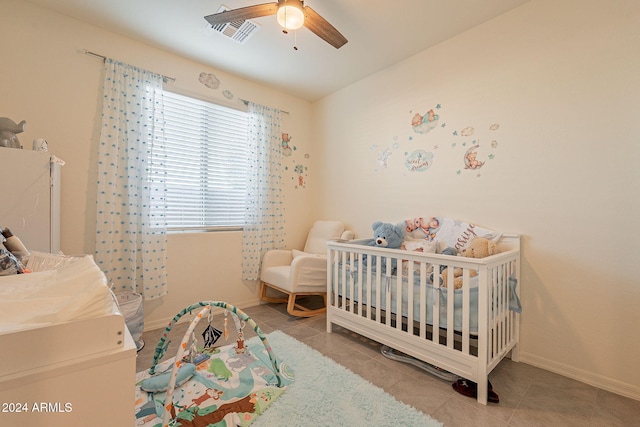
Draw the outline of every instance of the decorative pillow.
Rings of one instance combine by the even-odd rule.
[[[171,370],[166,372],[146,379],[141,382],[141,389],[151,393],[157,393],[167,391],[171,374]],[[183,384],[187,381],[192,378],[196,371],[196,365],[189,363],[184,363],[179,369],[176,377],[175,388]]]
[[[500,239],[502,233],[476,226],[475,224],[444,217],[421,217],[417,218],[412,218],[405,221],[406,225],[407,237],[414,239],[426,239],[430,241],[437,240],[441,242],[441,246],[454,248],[456,251],[461,252],[466,248],[471,240],[476,237],[483,237],[496,242]]]

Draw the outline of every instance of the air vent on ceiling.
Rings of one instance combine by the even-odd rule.
[[[232,22],[211,26],[211,30],[233,40],[240,44],[244,44],[260,27],[258,24],[250,20],[238,20]],[[217,12],[218,13],[229,10],[231,9],[223,5],[222,5]]]

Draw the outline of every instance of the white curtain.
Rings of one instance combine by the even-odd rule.
[[[162,134],[162,76],[125,64],[109,59],[105,60],[105,70],[102,124],[98,154],[96,248],[95,258],[115,292],[131,291],[141,294],[147,300],[161,297],[167,293],[166,266],[166,229],[164,223],[165,196],[161,171],[154,170],[150,157],[153,151],[161,148],[162,137],[153,137]]]
[[[282,248],[284,244],[284,201],[281,155],[281,111],[249,102],[248,108],[249,118],[249,171],[247,184],[246,213],[243,231],[243,280],[258,280],[260,273],[260,265],[262,257],[268,249]]]

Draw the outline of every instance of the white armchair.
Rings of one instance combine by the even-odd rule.
[[[261,270],[261,299],[270,302],[287,302],[287,312],[293,316],[306,317],[314,316],[326,312],[326,298],[327,292],[326,269],[327,265],[326,252],[326,241],[338,239],[350,240],[354,237],[353,232],[344,230],[344,224],[339,221],[316,221],[310,231],[303,251],[297,250],[271,250],[264,254]],[[297,296],[307,296],[314,295],[322,296],[324,300],[324,306],[316,309],[305,307],[296,302]],[[287,295],[286,297],[274,297],[266,295],[268,287]]]

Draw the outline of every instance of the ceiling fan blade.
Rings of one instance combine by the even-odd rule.
[[[226,11],[210,15],[203,17],[212,25],[224,24],[229,22],[245,20],[276,14],[278,9],[278,2],[274,3],[270,3],[240,8]]]
[[[331,45],[338,49],[349,41],[334,27],[320,15],[308,6],[305,6],[304,11],[305,17],[304,26]]]

